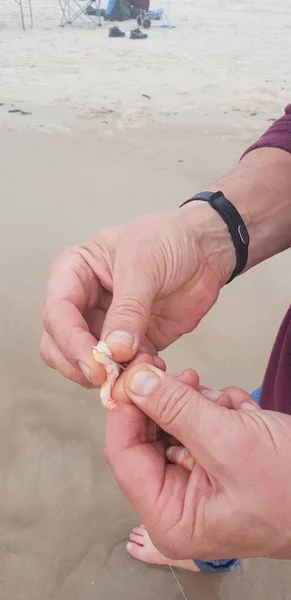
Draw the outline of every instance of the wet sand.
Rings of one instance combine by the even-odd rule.
[[[0,354],[1,384],[0,431],[0,600],[128,600],[180,600],[181,596],[168,569],[150,568],[131,559],[125,552],[126,535],[138,520],[121,496],[105,464],[102,453],[105,414],[98,403],[98,393],[83,391],[43,365],[38,355],[41,302],[49,264],[58,251],[91,235],[94,230],[131,217],[175,206],[224,172],[272,117],[280,112],[286,100],[286,90],[278,91],[278,83],[288,72],[290,61],[282,67],[280,39],[287,43],[284,11],[273,16],[271,6],[257,2],[251,20],[250,5],[224,2],[225,15],[236,24],[239,43],[236,58],[252,69],[252,56],[248,30],[239,31],[239,10],[244,16],[244,25],[267,23],[261,47],[255,41],[261,62],[240,80],[241,97],[235,91],[237,63],[224,45],[218,46],[212,88],[205,94],[211,71],[211,52],[205,57],[205,65],[196,82],[190,84],[188,46],[181,64],[182,76],[176,57],[172,66],[173,78],[161,99],[162,87],[158,79],[158,67],[165,74],[183,38],[183,29],[176,34],[174,47],[160,40],[159,64],[154,64],[152,54],[147,65],[154,70],[143,88],[143,69],[137,79],[128,75],[126,94],[120,84],[114,89],[108,72],[100,70],[107,106],[121,95],[118,111],[104,116],[96,82],[90,90],[90,75],[84,70],[84,79],[79,79],[80,70],[63,79],[60,66],[50,59],[49,47],[61,43],[64,68],[70,56],[72,40],[88,51],[88,32],[81,27],[56,33],[54,20],[44,25],[44,15],[36,4],[37,28],[24,39],[14,20],[3,28],[0,75],[4,106],[0,107],[0,170],[2,212],[0,222],[1,319]],[[190,365],[198,370],[203,382],[214,387],[235,384],[251,390],[260,383],[276,331],[291,298],[290,251],[242,276],[222,292],[219,302],[194,333],[182,339],[164,354],[171,372]],[[178,573],[188,599],[211,600],[284,600],[290,597],[290,562],[248,559],[238,571],[227,576]],[[210,7],[221,29],[224,24],[219,6],[212,2],[199,9],[192,3],[183,3],[184,15],[192,11],[193,23],[202,22]],[[203,42],[216,49],[215,26],[211,30],[196,32],[200,42],[192,51],[202,62]],[[157,94],[153,106],[145,111],[146,98],[134,104],[141,91]],[[271,83],[264,85],[264,81],[271,78],[266,55],[272,43],[271,68],[281,67]],[[25,107],[31,115],[8,113],[9,106]],[[34,69],[29,70],[27,59],[40,53]],[[217,68],[227,57],[231,62],[228,71],[225,64],[219,76]],[[188,45],[193,34],[187,27],[187,17],[183,17]],[[177,95],[184,74],[186,96]],[[124,58],[119,42],[116,52],[121,63]],[[132,91],[132,103],[125,114],[124,107]],[[270,38],[274,18],[278,26]],[[92,58],[86,58],[88,66],[92,71]],[[47,72],[51,84],[45,89]],[[227,21],[224,32],[229,44]]]

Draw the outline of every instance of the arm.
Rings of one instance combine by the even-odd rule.
[[[240,212],[249,230],[251,241],[247,269],[291,246],[291,104],[286,106],[285,115],[275,122],[244,154],[242,159],[229,175],[220,179],[216,184],[215,189],[221,188],[224,193]]]
[[[291,246],[291,154],[281,149],[264,147],[253,150],[244,156],[228,175],[221,177],[210,187],[214,191],[221,190],[224,194],[236,207],[243,219],[248,229],[250,238],[249,255],[246,270]],[[227,282],[235,266],[235,254],[233,244],[227,227],[220,216],[206,203],[193,202],[181,208],[183,225],[189,237],[191,228],[204,257],[208,258],[208,263],[215,274],[221,287]],[[290,123],[290,141],[291,139],[291,121]]]
[[[256,149],[245,155],[241,161],[230,174],[217,182],[215,188],[222,190],[225,195],[236,207],[247,225],[250,237],[249,258],[247,268],[251,268],[266,259],[290,247],[291,243],[291,154],[281,149],[264,147]],[[291,141],[291,122],[290,124],[290,143]]]
[[[211,188],[214,191],[221,190],[224,194],[236,207],[248,228],[250,238],[249,257],[246,270],[291,246],[291,104],[286,109],[284,116],[273,124],[263,135],[260,139],[247,150],[238,164],[234,167],[230,173],[218,179]],[[188,211],[185,221],[194,229],[195,239],[197,235],[197,219],[202,225],[203,235],[200,243],[204,255],[208,256],[208,262],[218,278],[220,286],[224,285],[229,278],[235,265],[235,255],[231,239],[227,228],[219,215],[215,214],[211,207],[201,206],[200,213],[195,203],[189,203],[182,211]]]
[[[227,226],[218,214],[206,202],[193,202],[181,209],[139,218],[120,227],[96,232],[92,239],[65,252],[53,265],[47,287],[43,316],[45,330],[41,344],[41,354],[44,361],[67,377],[84,385],[100,385],[104,379],[104,370],[92,363],[92,347],[98,339],[106,340],[115,359],[122,362],[130,360],[139,350],[153,354],[165,348],[182,335],[193,330],[216,301],[222,286],[228,281],[235,264],[235,252]],[[214,190],[221,189],[241,214],[249,230],[250,242],[248,268],[289,247],[291,242],[291,115],[287,112],[243,158],[230,174],[215,183]]]

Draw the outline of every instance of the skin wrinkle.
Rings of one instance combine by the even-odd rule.
[[[192,491],[190,495],[190,503],[189,500],[189,485],[184,496],[182,515],[180,521],[174,525],[180,525],[184,535],[179,534],[178,537],[183,539],[183,548],[185,548],[186,553],[184,558],[198,558],[201,554],[203,546],[199,540],[205,541],[205,526],[201,525],[197,526],[198,521],[202,522],[207,520],[203,517],[207,504],[205,498],[206,486],[203,485],[201,491],[201,502],[197,497],[197,493],[199,489],[199,479],[203,477],[206,483],[208,477],[200,465],[196,465],[196,472],[193,470],[190,476],[195,482],[193,481]],[[195,538],[196,544],[196,553],[193,554],[192,542]],[[186,506],[191,507],[191,511],[190,520]],[[189,521],[193,524],[189,532]],[[200,519],[199,514],[202,509],[202,516]],[[194,509],[195,517],[193,515],[193,505],[196,508]],[[195,492],[195,499],[193,496],[193,492]],[[175,537],[176,533],[177,532],[173,531]],[[200,530],[201,534],[196,533]],[[188,543],[189,549],[187,550],[187,545]],[[176,559],[176,555],[172,557]]]
[[[113,261],[110,252],[106,252],[107,256],[105,256],[104,248],[101,247],[100,243],[98,243],[93,240],[92,239],[88,245],[80,245],[79,253],[82,257],[85,262],[91,270],[96,276],[97,290],[98,291],[98,278],[100,281],[100,285],[102,290],[102,287],[107,291],[112,293],[113,281],[112,282]],[[96,249],[97,256],[96,257],[90,247],[90,243],[94,245]],[[109,265],[105,263],[108,260]],[[97,303],[98,296],[96,300]]]
[[[147,337],[150,339],[157,337],[157,330],[160,335],[159,340],[159,344],[157,344],[157,350],[164,350],[168,345],[168,337],[169,323],[178,327],[178,331],[175,336],[173,327],[172,330],[172,342],[175,341],[181,337],[181,318],[178,313],[176,318],[175,316],[169,316],[169,308],[167,311],[162,304],[161,309],[158,311],[152,308],[147,331]],[[177,298],[179,298],[182,288],[186,291],[190,291],[191,287],[195,285],[195,278],[186,286],[182,287],[173,294],[168,295],[171,297],[171,311],[173,305],[177,302]],[[186,321],[187,312],[192,313],[193,307],[193,303],[195,302],[197,293],[197,289],[187,300],[187,304],[185,304],[184,317]],[[183,323],[183,329],[184,333],[188,333],[192,331],[193,327],[197,327],[200,321],[200,319],[196,321],[195,325],[191,324],[188,328]],[[165,324],[165,328],[161,325],[161,324]],[[160,314],[163,310],[164,314]],[[196,301],[196,306],[199,304]],[[199,292],[200,296],[201,292]],[[202,304],[202,297],[201,302]]]
[[[105,263],[107,261],[111,270],[113,270],[113,263],[116,252],[116,250],[111,242],[111,237],[107,234],[112,231],[107,229],[98,233],[98,239],[92,238],[90,239],[88,244],[81,245],[81,248],[84,248],[90,255],[92,259],[93,265],[96,263],[96,258],[95,251],[98,257],[99,253]],[[118,227],[114,227],[115,233],[115,241],[121,237],[122,228]],[[95,252],[92,252],[90,245],[94,247]],[[108,244],[108,239],[110,240]]]
[[[94,276],[89,264],[87,262],[83,256],[81,251],[83,247],[79,246],[75,246],[64,252],[66,253],[71,262],[71,270],[77,278],[85,295],[85,290],[89,288],[93,285],[93,289],[94,290],[90,289],[90,293],[94,295],[94,291],[96,294],[96,299],[92,298],[96,303],[98,299],[98,285],[94,286]],[[78,296],[76,296],[74,305],[78,307],[79,303]],[[66,292],[67,290],[65,289],[62,295],[62,299],[67,299]],[[83,307],[86,303],[84,299],[83,305],[81,300],[80,306],[80,310],[82,310],[82,305]],[[79,270],[81,270],[82,274],[85,274],[85,278],[84,280]],[[70,299],[71,299],[72,291],[71,289]]]
[[[205,503],[204,499],[205,495],[205,490],[200,488],[199,483],[203,471],[199,465],[195,464],[192,472],[190,478],[193,482],[193,488],[187,488],[184,501],[183,514],[186,527],[188,531],[189,543],[192,547],[192,541],[199,538],[196,531],[204,531],[205,528],[203,524],[204,520]],[[189,521],[188,514],[190,512],[192,517],[190,520],[191,526],[189,530]],[[188,503],[188,496],[190,496],[191,504]],[[191,509],[187,511],[187,507],[191,506]]]
[[[249,432],[249,425],[245,421],[245,417],[247,416],[249,423],[251,420],[256,427],[256,430],[261,431],[261,427],[263,426],[267,435],[267,437],[270,441],[273,448],[279,457],[280,451],[278,448],[272,432],[269,426],[267,421],[263,417],[263,413],[259,412],[251,412],[246,415],[242,414],[241,417],[241,421],[245,427],[246,431]]]
[[[50,320],[50,315],[56,311],[52,311],[51,306],[49,303],[44,307],[43,314],[43,324],[44,328],[49,335],[54,339],[54,328]],[[80,326],[72,325],[70,329],[66,331],[70,338],[74,332],[81,332],[85,330],[89,332],[88,324],[84,320],[84,326],[82,329]],[[56,306],[58,306],[58,310],[60,310],[60,306],[63,306],[64,310],[68,304],[69,307],[72,304],[66,300],[60,300]],[[74,362],[77,363],[77,361]]]
[[[148,277],[150,276],[150,280],[154,282],[155,289],[157,287],[157,283],[159,279],[156,282],[155,277],[157,275],[157,271],[158,265],[151,255],[150,249],[154,242],[154,241],[158,241],[160,243],[159,237],[157,237],[156,233],[149,238],[148,236],[139,238],[137,235],[137,240],[132,239],[132,232],[130,238],[130,243],[127,241],[124,254],[130,257],[132,256],[132,247],[134,246],[136,249],[134,256],[134,265],[139,273],[140,270]],[[147,256],[147,263],[144,262],[144,257]]]
[[[87,302],[86,297],[85,290],[83,287],[83,282],[81,277],[77,269],[73,267],[72,270],[79,281],[80,289],[84,290],[82,296],[80,296],[79,301],[78,303],[77,299],[75,305],[80,310],[81,314],[83,314],[87,307]],[[97,304],[98,300],[98,292],[96,288],[96,299],[94,299],[94,303]],[[67,296],[62,299],[68,301],[69,299]],[[93,300],[92,303],[93,305]]]
[[[167,270],[168,266],[167,259],[167,255],[162,252],[159,260],[157,266],[157,279],[156,281],[154,280],[155,289],[159,290],[158,291],[156,298],[158,300],[163,288],[164,288],[165,284]],[[159,243],[163,244],[162,240],[160,237],[159,242]]]
[[[280,457],[280,450],[279,450],[274,437],[272,431],[267,422],[263,419],[261,419],[262,424],[264,427],[268,437],[271,442],[274,449],[278,457],[279,455]],[[261,416],[259,412],[258,414],[259,418]]]
[[[166,270],[166,260],[162,253],[159,257],[158,261],[152,259],[150,250],[155,240],[151,240],[151,243],[148,239],[136,242],[136,255],[134,259],[133,272],[142,273],[148,288],[151,290],[155,290],[155,296],[157,300],[162,287],[161,285],[162,273],[161,264],[163,260],[163,269]],[[131,256],[132,254],[132,242],[127,252],[130,256],[130,261],[132,262]],[[144,256],[147,256],[147,260],[146,265],[144,262]],[[158,243],[161,243],[158,238]]]
[[[157,348],[159,351],[163,350],[167,347],[168,343],[168,337],[169,321],[171,324],[175,323],[179,324],[179,321],[175,319],[171,318],[166,314],[161,314],[164,309],[162,305],[160,310],[152,310],[149,321],[147,331],[147,336],[150,340],[154,339],[157,335],[157,329],[159,333],[159,343],[157,344]],[[177,334],[172,341],[175,341],[181,337],[181,334]]]
[[[51,307],[52,306],[57,303],[53,302],[49,303],[50,302],[46,302],[43,309],[42,316],[42,322],[44,329],[48,334],[50,337],[54,337],[51,335],[50,328],[50,317],[52,312]]]
[[[189,525],[189,521],[193,524],[191,531],[191,544],[194,539],[198,541],[201,536],[198,532],[202,532],[202,537],[206,536],[206,526],[207,520],[205,517],[205,513],[208,504],[216,493],[214,485],[206,472],[199,464],[196,463],[190,477],[190,484],[187,490],[187,497],[185,500],[185,507],[188,507],[188,511],[185,510],[185,520]],[[190,518],[193,514],[192,507],[195,507],[194,514],[194,518]]]
[[[53,340],[48,333],[43,334],[43,339],[40,344],[39,352],[41,357],[45,364],[46,364],[55,370],[60,371],[63,376],[88,389],[92,389],[93,386],[87,381],[85,381],[81,374],[80,370],[75,367],[70,363],[62,356],[60,351]],[[48,343],[51,343],[53,347],[49,353],[47,351],[48,347]]]
[[[160,242],[164,250],[164,258],[167,268],[164,269],[165,273],[165,279],[160,291],[163,292],[163,286],[165,286],[169,291],[165,298],[172,296],[175,285],[175,277],[182,271],[184,264],[184,256],[186,255],[193,256],[189,266],[189,283],[181,283],[181,285],[174,293],[174,295],[178,295],[182,289],[191,289],[196,277],[198,279],[201,275],[200,269],[202,268],[201,261],[198,261],[198,255],[197,248],[198,240],[194,240],[190,243],[187,236],[182,240],[180,235],[176,241],[178,246],[175,250],[175,254],[178,254],[178,264],[176,259],[174,256],[173,247],[167,238],[161,238]],[[194,263],[199,265],[198,271],[193,278]],[[166,274],[170,275],[170,277],[166,282]]]
[[[169,290],[169,296],[173,289],[176,273],[181,271],[181,265],[174,263],[178,263],[177,262],[174,256],[173,248],[167,237],[161,237],[159,241],[161,245],[162,249],[162,254],[166,268],[164,266],[164,279],[161,284],[159,292],[161,293],[165,287]],[[180,242],[180,238],[177,240],[181,247],[183,246]],[[170,276],[166,282],[167,275],[171,275]],[[181,259],[179,256],[179,251],[177,256]],[[183,251],[180,253],[183,254]]]
[[[144,319],[146,315],[143,303],[137,299],[133,298],[133,296],[128,295],[120,297],[120,303],[114,305],[114,309],[115,313],[119,313],[123,316],[127,316],[136,315]]]
[[[173,520],[168,528],[161,527],[161,529],[159,537],[163,540],[169,536],[173,535],[175,539],[175,531],[180,525],[183,520],[185,505],[186,491],[183,495],[182,501],[180,507],[179,513],[177,517],[173,523]],[[160,495],[157,500],[157,503],[161,496],[165,494],[165,488],[168,483],[167,478],[167,473],[173,465],[168,465],[164,470],[164,474],[163,483],[161,487],[161,491]],[[170,546],[166,545],[166,547],[171,554],[173,548],[170,542]],[[163,509],[159,513],[163,515],[168,507],[169,506],[161,508]],[[185,478],[186,474],[187,475],[184,469],[180,466],[181,472]],[[174,489],[171,496],[173,496]],[[162,543],[163,547],[164,545],[163,541]],[[167,552],[165,556],[168,556]],[[160,520],[163,522],[163,519]],[[187,490],[187,486],[185,489]],[[179,492],[179,496],[181,495]]]
[[[73,253],[71,250],[67,250],[61,256],[57,262],[56,260],[51,269],[52,270],[62,259],[65,260],[67,259],[70,264],[70,270],[81,284],[82,289],[83,287],[83,283],[81,275],[77,270],[77,267],[83,270],[83,265],[78,252],[75,249]],[[73,292],[74,290],[71,284],[70,289],[70,298],[73,294],[74,303],[77,308],[82,308],[82,298],[80,301],[79,295],[74,296]],[[61,295],[57,294],[57,301],[62,300],[68,300],[68,290],[66,289],[62,291]],[[45,300],[45,304],[48,302],[52,294],[49,285],[46,291]],[[58,273],[57,283],[59,283],[60,273]],[[64,272],[68,271],[68,267],[65,268]],[[78,261],[76,266],[75,261]]]
[[[172,425],[179,417],[179,416],[187,407],[189,400],[189,393],[187,389],[177,398],[177,391],[175,388],[172,392],[171,386],[169,386],[164,388],[164,393],[158,400],[156,409],[156,413],[158,417],[158,420],[162,422],[167,429],[171,429]]]
[[[79,281],[81,287],[83,290],[83,283],[84,285],[84,299],[80,307],[80,310],[84,309],[87,305],[85,294],[85,290],[88,289],[90,284],[94,283],[93,275],[89,264],[88,266],[87,261],[79,260],[84,258],[80,251],[74,253],[77,258],[78,266],[73,263],[72,270],[75,274]],[[98,290],[98,285],[94,285],[90,295],[91,297],[92,306],[96,304],[98,300],[99,295]],[[78,270],[80,267],[85,276],[86,280],[85,283]],[[88,306],[90,307],[90,301]],[[77,302],[75,306],[78,306]],[[78,302],[78,299],[75,300]],[[74,256],[73,252],[72,256]]]
[[[200,202],[204,209],[208,210],[213,218],[217,220],[217,224],[213,224],[213,232],[211,229],[207,231],[207,236],[203,235],[204,229],[202,220],[201,227],[202,234],[199,238],[197,234],[197,223],[193,224],[193,231],[195,231],[195,236],[191,238],[191,244],[189,250],[190,257],[193,251],[193,244],[196,243],[196,251],[194,255],[196,262],[199,266],[196,276],[198,280],[203,276],[199,273],[199,269],[210,270],[213,280],[216,280],[218,289],[227,282],[234,268],[236,260],[232,241],[227,227],[218,214],[209,206],[204,202]],[[208,253],[209,239],[209,234],[212,238],[212,242],[216,245],[211,253]],[[191,210],[191,202],[180,210],[187,211]],[[232,260],[225,260],[225,254],[232,256]],[[225,237],[227,236],[228,245],[225,244]],[[198,259],[202,256],[203,260]],[[215,191],[218,191],[216,186]],[[192,218],[190,222],[192,223]]]
[[[50,315],[52,314],[56,314],[56,310],[52,309],[52,305],[53,306],[57,307],[59,313],[61,308],[63,308],[65,313],[66,307],[70,310],[71,304],[70,300],[60,299],[59,298],[58,302],[54,301],[47,301],[44,306],[42,314],[42,320],[45,331],[54,339],[54,326],[51,322]],[[69,341],[72,336],[73,332],[81,332],[85,331],[89,332],[89,327],[86,321],[82,315],[83,320],[82,327],[73,324],[66,332],[67,333]],[[75,359],[75,364],[77,362]]]

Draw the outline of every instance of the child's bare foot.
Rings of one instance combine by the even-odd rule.
[[[158,565],[169,565],[193,571],[199,571],[199,569],[191,559],[181,560],[173,560],[169,559],[163,555],[156,549],[151,540],[146,529],[142,524],[138,527],[135,527],[129,535],[129,541],[127,544],[126,548],[129,554],[136,559],[149,564]]]

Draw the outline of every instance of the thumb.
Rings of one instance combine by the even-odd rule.
[[[127,264],[121,267],[120,264],[116,270],[117,275],[113,280],[113,299],[105,319],[100,339],[105,340],[115,360],[119,362],[124,362],[133,358],[139,348],[148,326],[152,305],[156,292],[152,283],[143,269],[133,268],[133,265]]]
[[[124,378],[125,391],[129,398],[147,415],[165,431],[176,438],[185,446],[196,461],[209,472],[216,475],[218,467],[223,467],[229,463],[229,442],[235,435],[233,419],[234,412],[214,402],[210,402],[200,393],[186,384],[150,365],[144,364],[132,368],[127,371]],[[216,394],[223,396],[224,392]]]

